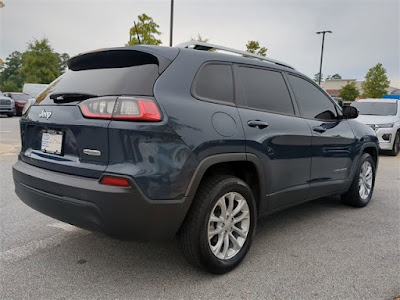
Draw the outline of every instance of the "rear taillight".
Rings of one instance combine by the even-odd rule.
[[[110,119],[132,121],[161,121],[161,113],[154,100],[150,99],[141,99],[134,97],[118,97],[116,101],[114,97],[100,97],[86,100],[80,103],[79,106],[84,117],[88,118],[105,119]]]
[[[101,178],[100,183],[104,185],[118,186],[123,187],[130,187],[131,185],[128,179],[121,177],[105,175]]]
[[[101,97],[97,98],[94,98],[86,100],[80,103],[79,106],[84,117],[88,118],[103,119],[111,119],[115,104],[116,100],[116,97]]]

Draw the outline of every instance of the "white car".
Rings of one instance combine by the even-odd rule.
[[[389,151],[390,154],[395,156],[399,153],[400,145],[400,100],[394,99],[361,99],[351,104],[359,110],[359,116],[356,120],[369,126],[374,129],[379,141],[379,148],[382,150]]]
[[[15,112],[15,104],[14,100],[10,98],[5,96],[0,92],[0,115],[3,114],[8,115],[6,116],[10,117],[14,116]]]
[[[30,95],[30,96],[35,98],[45,89],[50,85],[46,84],[41,84],[29,83],[25,83],[23,86],[23,93]]]

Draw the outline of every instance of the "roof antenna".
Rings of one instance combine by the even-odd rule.
[[[141,44],[140,38],[138,32],[135,20],[134,23],[136,31],[137,37],[139,44]]]

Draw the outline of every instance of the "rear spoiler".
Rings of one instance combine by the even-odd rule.
[[[130,47],[124,47],[126,48],[103,49],[93,51],[84,53],[71,58],[67,63],[69,69],[76,71],[95,69],[118,68],[122,68],[141,65],[152,64],[157,64],[159,67],[159,75],[168,67],[168,65],[173,61],[162,56],[153,54],[148,52],[134,49]]]

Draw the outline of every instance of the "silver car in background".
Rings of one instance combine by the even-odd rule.
[[[400,147],[400,106],[399,104],[400,100],[394,99],[361,99],[351,104],[359,110],[359,116],[356,120],[369,126],[374,129],[379,140],[379,149],[390,152],[388,153],[395,156],[398,154]]]
[[[9,117],[10,117],[14,116],[15,112],[15,104],[14,100],[10,98],[3,95],[0,90],[0,114],[5,114]]]

